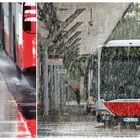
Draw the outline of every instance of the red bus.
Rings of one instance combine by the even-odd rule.
[[[36,73],[36,4],[32,2],[33,3],[27,3],[23,2],[25,3],[1,3],[1,10],[2,16],[1,20],[3,25],[3,39],[4,37],[3,44],[3,48],[8,56],[11,58],[16,65],[18,71],[17,75],[21,78],[22,74],[23,71],[27,70],[31,71],[30,78],[29,75],[26,75],[28,79],[28,82],[33,81],[31,82],[36,83],[35,79],[36,75],[35,76],[34,70]],[[24,116],[27,127],[30,132],[32,137],[36,137],[36,118],[34,114],[36,114],[35,110],[36,106],[34,105],[25,106],[25,107],[19,104],[20,108],[20,110]],[[35,96],[29,96],[30,97],[33,104],[35,104]],[[16,100],[19,100],[19,102],[23,103],[25,103],[20,101],[20,99],[15,96]],[[26,104],[26,98],[28,98],[28,95],[24,100]],[[28,103],[30,101],[27,101],[27,105]],[[35,88],[36,84],[35,85],[33,88]],[[20,94],[22,94],[21,91]],[[25,93],[24,96],[26,96]],[[27,118],[30,117],[32,118]]]
[[[34,68],[36,67],[36,7],[35,3],[3,3],[2,5],[3,9],[4,21],[4,48],[7,54],[13,59],[17,66],[21,71],[23,71],[27,69]]]
[[[134,126],[140,124],[140,70],[140,40],[116,40],[114,41],[110,41],[106,46],[98,47],[98,91],[97,112],[97,121],[99,122],[103,122],[106,124],[116,124],[121,121],[121,124],[131,124]]]

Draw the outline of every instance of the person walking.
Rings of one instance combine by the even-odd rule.
[[[80,91],[80,86],[79,85],[77,86],[76,87],[74,91],[76,98],[76,100],[77,102],[79,106],[81,98]]]

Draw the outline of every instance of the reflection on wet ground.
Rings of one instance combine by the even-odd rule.
[[[0,109],[0,113],[5,114],[4,116],[3,114],[3,120],[5,118],[5,122],[8,122],[9,125],[8,119],[9,121],[10,119],[10,126],[7,126],[9,130],[4,134],[4,133],[0,134],[0,138],[2,134],[3,134],[3,137],[8,136],[6,137],[11,137],[11,134],[14,138],[15,136],[19,137],[36,137],[36,94],[35,85],[36,81],[35,70],[32,74],[32,70],[27,73],[22,74],[22,79],[18,79],[17,75],[18,75],[17,71],[16,66],[12,60],[7,56],[6,55],[4,51],[0,51],[0,72],[2,73],[1,77],[1,81],[3,84],[2,86],[0,83],[0,105],[3,104],[3,109],[1,106]],[[12,126],[18,130],[15,131],[20,131],[17,136],[14,132],[10,131],[11,126]],[[23,123],[19,123],[20,117],[20,116],[25,123],[23,127]],[[30,131],[23,134],[22,131],[25,130],[24,128],[28,129]],[[1,122],[4,120],[1,121],[0,119],[0,129],[3,129],[1,126]],[[8,107],[8,111],[6,112],[7,111],[3,111],[7,109]],[[31,132],[30,136],[27,134]],[[3,81],[2,79],[2,75],[4,79]],[[22,115],[19,116],[18,113]],[[17,127],[14,125],[18,125]],[[3,126],[6,127],[6,125]],[[7,89],[6,87],[7,85]],[[1,133],[2,130],[0,132]]]
[[[19,111],[16,103],[15,100],[12,95],[7,88],[6,84],[5,83],[4,79],[1,73],[0,74],[0,137],[31,137],[31,134],[29,130],[28,129],[26,122],[23,117],[20,111]]]
[[[133,129],[126,129],[128,128],[123,129],[119,126],[112,128],[104,128],[104,125],[102,123],[98,123],[95,121],[82,121],[80,122],[68,122],[50,123],[39,123],[38,128],[38,137],[55,136],[80,136],[95,137],[99,137],[103,136],[110,137],[108,136],[119,137],[140,137],[140,127],[138,126],[137,128]]]

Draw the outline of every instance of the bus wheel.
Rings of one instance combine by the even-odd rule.
[[[126,126],[128,126],[126,122],[121,122],[121,128],[124,129],[128,127]]]
[[[110,119],[110,125],[113,126],[117,126],[118,124],[118,118],[113,116],[111,116]]]
[[[118,125],[118,121],[113,119],[114,118],[110,118],[110,120],[108,120],[104,121],[104,127],[112,128],[113,127]]]
[[[132,122],[129,124],[131,129],[135,129],[136,127],[136,123],[134,122]]]
[[[108,120],[104,120],[104,126],[105,128],[109,128],[110,126],[110,121]]]

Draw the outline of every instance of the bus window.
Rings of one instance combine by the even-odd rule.
[[[34,31],[35,28],[32,27],[35,25],[36,21],[36,8],[34,4],[32,3],[33,4],[27,3],[23,3],[23,29],[26,33],[27,31],[31,33],[35,33],[35,29]]]

